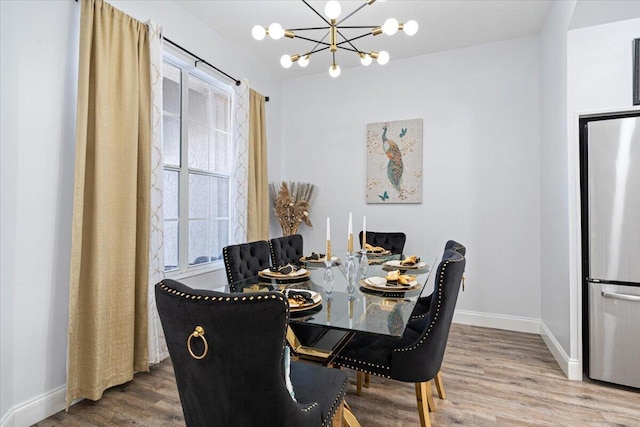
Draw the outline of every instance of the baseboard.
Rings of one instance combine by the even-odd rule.
[[[65,409],[66,385],[57,388],[52,391],[30,401],[12,408],[6,415],[0,424],[0,427],[28,427],[60,411]]]
[[[540,334],[540,323],[539,319],[483,313],[463,310],[456,310],[453,318],[453,322],[463,324],[506,330],[529,333]]]
[[[553,356],[560,367],[569,380],[581,381],[583,377],[581,372],[579,360],[570,358],[551,332],[545,324],[541,320],[540,325],[540,335]]]

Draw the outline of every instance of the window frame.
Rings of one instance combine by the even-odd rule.
[[[205,274],[223,269],[224,265],[222,259],[194,265],[189,265],[189,206],[190,202],[189,193],[189,182],[190,174],[196,174],[210,177],[229,178],[229,190],[228,211],[226,217],[218,216],[217,219],[226,218],[228,224],[228,236],[231,237],[232,221],[232,204],[231,197],[234,184],[233,177],[233,152],[229,156],[229,175],[191,167],[189,167],[189,141],[188,137],[189,127],[184,125],[189,122],[188,107],[189,75],[204,81],[216,91],[228,96],[230,105],[228,113],[227,132],[215,128],[209,135],[213,135],[217,132],[223,132],[229,137],[231,151],[233,144],[233,105],[234,91],[232,87],[219,80],[213,75],[195,66],[193,59],[187,58],[175,49],[164,49],[162,61],[181,69],[180,98],[180,116],[174,116],[180,120],[180,166],[170,165],[163,162],[163,171],[171,171],[179,173],[178,200],[178,264],[176,268],[171,270],[164,270],[164,277],[178,279]],[[163,106],[163,120],[166,113]],[[163,266],[166,264],[163,254]]]

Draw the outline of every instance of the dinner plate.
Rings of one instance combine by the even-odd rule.
[[[383,263],[383,265],[399,269],[422,269],[428,267],[428,266],[425,262],[421,261],[414,265],[403,265],[401,264],[402,260],[390,260]]]
[[[310,276],[311,273],[307,270],[303,268],[288,274],[284,274],[277,272],[273,272],[268,268],[257,272],[260,277],[283,280],[293,279],[297,279]]]
[[[322,303],[322,295],[319,293],[314,291],[303,289],[289,289],[298,292],[307,292],[311,294],[311,298],[314,302],[308,302],[301,305],[296,305],[296,301],[289,300],[290,312],[294,312],[312,309],[318,306]],[[285,297],[286,295],[286,289],[285,291]]]
[[[417,289],[421,286],[417,280],[411,281],[409,285],[406,286],[399,283],[388,284],[386,278],[377,276],[373,276],[368,278],[367,278],[360,281],[360,285],[368,289],[379,291],[389,291],[393,292],[404,291],[408,291]]]
[[[324,264],[326,259],[326,255],[325,257],[318,259],[308,259],[305,257],[301,257],[300,260],[302,262],[316,264]],[[334,264],[336,262],[338,258],[332,255],[331,260]]]
[[[391,254],[391,251],[389,250],[385,250],[381,252],[377,252],[367,251],[367,255],[368,257],[373,256],[382,256]]]

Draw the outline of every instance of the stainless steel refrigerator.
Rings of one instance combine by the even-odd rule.
[[[640,111],[580,118],[581,191],[582,209],[583,302],[583,330],[585,373],[592,379],[633,387],[640,388]]]

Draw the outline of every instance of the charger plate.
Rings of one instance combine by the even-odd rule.
[[[421,284],[417,280],[411,281],[409,285],[407,286],[397,283],[392,284],[388,284],[386,278],[377,276],[372,277],[360,280],[360,285],[364,288],[377,291],[390,292],[399,292],[412,291],[420,288]]]
[[[303,268],[288,274],[284,274],[276,272],[272,272],[271,270],[267,268],[258,272],[258,276],[266,278],[282,280],[287,280],[298,279],[308,277],[311,275],[311,272]]]

